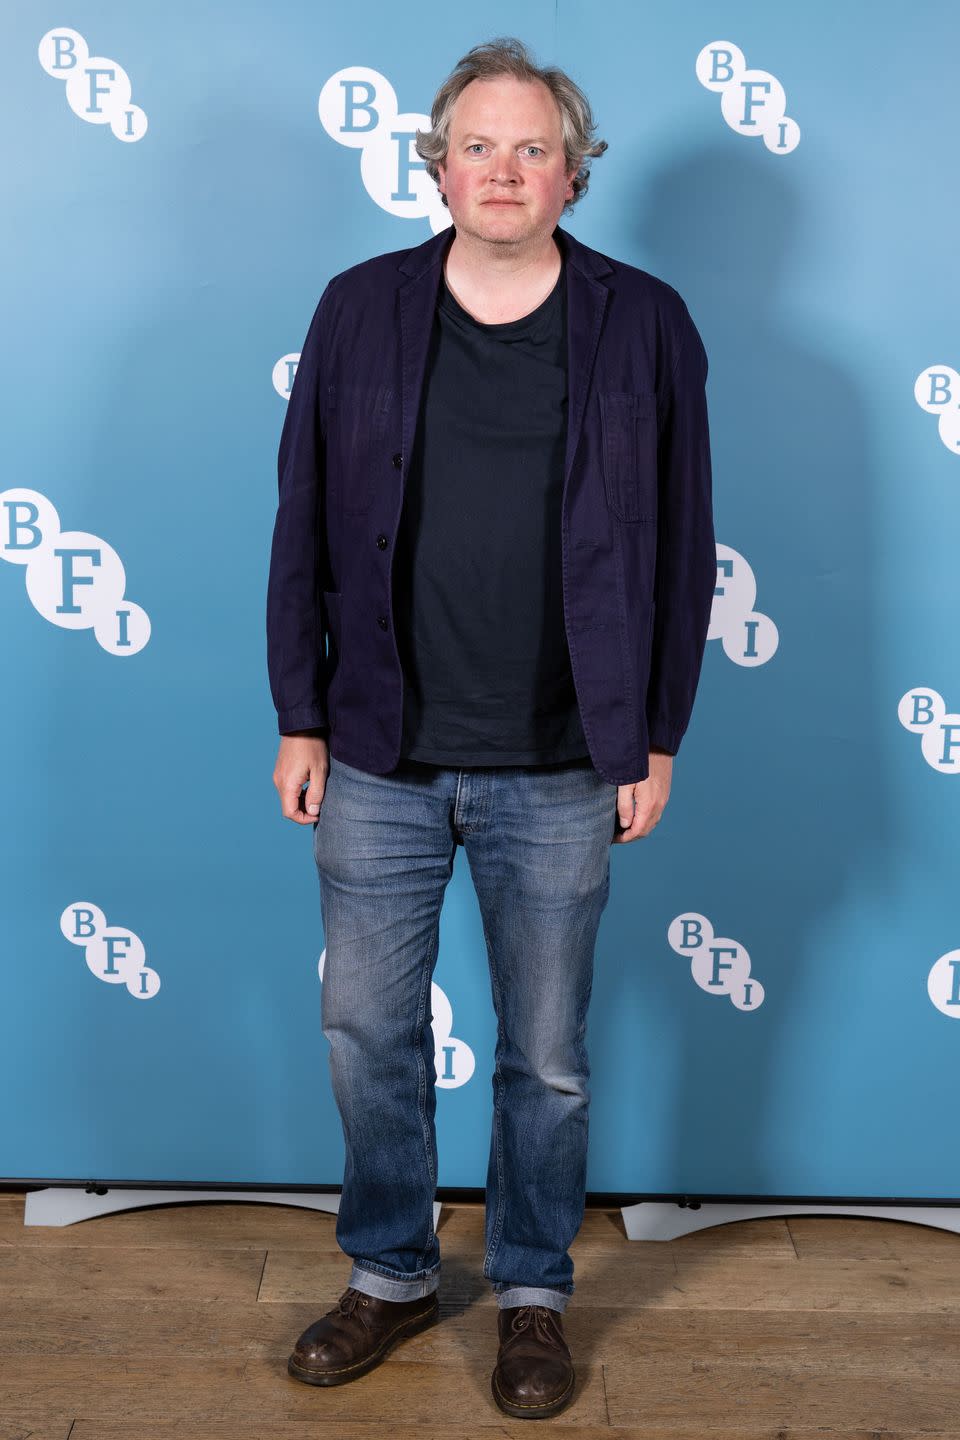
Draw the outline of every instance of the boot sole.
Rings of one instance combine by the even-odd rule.
[[[384,1337],[377,1349],[363,1359],[347,1366],[326,1370],[312,1369],[298,1365],[293,1355],[288,1359],[287,1372],[296,1379],[313,1385],[326,1386],[348,1383],[376,1368],[399,1342],[429,1328],[439,1320],[439,1303],[429,1310],[409,1318],[397,1326]]]
[[[568,1405],[572,1398],[575,1385],[575,1373],[571,1373],[569,1383],[563,1392],[552,1401],[534,1405],[518,1404],[507,1399],[498,1389],[495,1371],[491,1378],[491,1388],[496,1403],[501,1410],[510,1415],[520,1418],[545,1418],[557,1413]]]

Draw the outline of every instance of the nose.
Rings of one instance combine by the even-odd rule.
[[[520,173],[518,161],[512,151],[496,153],[491,168],[490,177],[497,185],[514,185],[518,182]]]

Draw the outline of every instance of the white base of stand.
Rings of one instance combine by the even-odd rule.
[[[668,1203],[650,1202],[621,1207],[627,1239],[666,1241],[707,1228],[760,1217],[796,1215],[857,1215],[920,1224],[960,1233],[960,1207],[906,1207],[798,1204],[712,1204],[704,1202],[695,1209]]]
[[[340,1193],[232,1191],[115,1188],[103,1194],[89,1193],[80,1187],[50,1187],[26,1193],[23,1224],[37,1226],[65,1226],[100,1215],[138,1208],[197,1202],[278,1204],[313,1209],[337,1214],[340,1202]],[[434,1201],[434,1227],[438,1222],[442,1203]]]

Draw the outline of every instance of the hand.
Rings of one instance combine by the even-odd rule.
[[[612,843],[626,843],[647,836],[659,821],[668,801],[671,787],[673,756],[662,752],[651,751],[649,757],[649,774],[647,779],[618,787],[617,808],[619,824],[628,827],[615,833]]]
[[[306,731],[282,736],[273,777],[273,781],[280,797],[282,815],[298,824],[313,824],[318,816],[324,793],[329,766],[328,742],[314,732]],[[307,788],[305,795],[301,796],[301,789],[306,782]]]

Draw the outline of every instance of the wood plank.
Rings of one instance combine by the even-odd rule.
[[[942,1257],[948,1261],[960,1254],[960,1234],[919,1223],[854,1216],[844,1217],[834,1224],[823,1225],[819,1216],[794,1216],[787,1220],[790,1235],[799,1258],[844,1258],[848,1260],[889,1258],[905,1260],[923,1255],[928,1258]]]
[[[72,1417],[52,1418],[47,1414],[32,1415],[22,1414],[18,1415],[6,1414],[0,1416],[0,1440],[68,1440],[73,1422]]]
[[[706,1431],[716,1426],[735,1426],[738,1417],[753,1426],[765,1425],[775,1429],[859,1428],[881,1432],[886,1440],[890,1430],[921,1432],[955,1427],[960,1408],[960,1381],[886,1374],[881,1355],[868,1375],[861,1370],[848,1374],[843,1354],[821,1352],[816,1363],[809,1348],[797,1357],[788,1365],[764,1365],[748,1354],[741,1361],[702,1359],[679,1363],[662,1357],[611,1361],[603,1366],[609,1415],[613,1425],[668,1426],[681,1415],[696,1414]]]
[[[564,1317],[564,1329],[574,1356],[607,1363],[636,1356],[687,1361],[755,1357],[761,1363],[787,1365],[807,1351],[842,1353],[849,1370],[869,1373],[881,1354],[885,1374],[924,1375],[933,1380],[954,1378],[960,1345],[960,1317],[920,1312],[910,1315],[845,1312],[720,1312],[585,1308],[571,1307]],[[102,1310],[73,1300],[53,1306],[44,1302],[0,1306],[0,1372],[7,1370],[10,1357],[121,1357],[130,1353],[173,1359],[182,1357],[284,1362],[300,1333],[323,1312],[320,1306],[227,1303],[215,1309],[205,1304],[113,1302]],[[414,1360],[450,1365],[468,1355],[480,1365],[496,1361],[496,1309],[491,1305],[460,1310],[441,1303],[441,1322],[417,1338],[417,1346],[402,1344],[390,1356],[391,1365]]]
[[[92,1304],[112,1299],[162,1297],[172,1300],[202,1298],[207,1301],[255,1299],[267,1253],[261,1250],[217,1248],[204,1255],[195,1248],[119,1246],[110,1251],[75,1244],[71,1247],[53,1247],[47,1252],[31,1246],[0,1248],[0,1293],[5,1303],[13,1299],[58,1301],[65,1296],[87,1295]]]
[[[454,1366],[426,1362],[412,1357],[402,1364],[394,1364],[392,1355],[383,1365],[349,1385],[313,1388],[290,1377],[279,1357],[243,1359],[212,1354],[205,1357],[152,1357],[132,1344],[126,1357],[106,1356],[92,1366],[88,1356],[64,1356],[52,1367],[46,1357],[22,1357],[14,1370],[5,1366],[0,1389],[0,1413],[29,1411],[29,1407],[70,1408],[77,1420],[111,1421],[139,1425],[174,1419],[190,1422],[192,1440],[194,1423],[230,1420],[234,1424],[293,1421],[322,1419],[329,1424],[361,1417],[369,1424],[393,1424],[399,1414],[407,1425],[423,1427],[435,1424],[441,1415],[445,1425],[480,1429],[497,1425],[504,1419],[489,1390],[492,1365],[467,1357]],[[572,1404],[553,1420],[559,1424],[607,1424],[603,1382],[600,1365],[578,1365],[578,1392]],[[412,1350],[423,1336],[413,1336],[401,1347]]]
[[[605,1260],[588,1260],[577,1268],[571,1306],[732,1310],[865,1310],[957,1312],[960,1307],[960,1267],[939,1262],[794,1260],[758,1259],[753,1262],[713,1253],[672,1265],[655,1265],[633,1249]],[[7,1299],[57,1300],[66,1295],[148,1299],[157,1296],[219,1302],[258,1297],[263,1303],[292,1302],[332,1305],[347,1283],[349,1264],[341,1254],[335,1260],[298,1250],[216,1249],[202,1255],[193,1249],[117,1247],[110,1254],[77,1246],[41,1253],[31,1247],[0,1250],[0,1293]],[[494,1304],[492,1288],[480,1272],[480,1258],[448,1257],[442,1280],[443,1299],[457,1303]]]
[[[871,1429],[853,1429],[781,1427],[709,1428],[685,1424],[678,1427],[569,1425],[563,1428],[563,1440],[905,1440],[922,1432],[901,1429],[881,1433]],[[191,1425],[190,1440],[374,1440],[378,1432],[365,1421],[340,1421],[333,1424],[309,1421],[288,1423],[252,1422],[239,1433],[232,1422]],[[183,1435],[181,1422],[139,1426],[78,1420],[68,1440],[172,1440]],[[476,1440],[477,1428],[431,1424],[425,1427],[394,1423],[389,1428],[389,1440]],[[530,1423],[504,1416],[496,1434],[504,1440],[530,1440]],[[959,1430],[923,1431],[921,1440],[960,1440]]]
[[[908,1313],[919,1310],[934,1310],[942,1314],[956,1314],[960,1308],[960,1266],[925,1257],[917,1260],[859,1261],[813,1259],[794,1262],[762,1259],[752,1262],[719,1254],[702,1256],[696,1261],[679,1258],[677,1272],[671,1287],[649,1301],[666,1307],[751,1310],[880,1311]],[[592,1303],[599,1286],[609,1305],[617,1303],[617,1296],[610,1293],[613,1281],[593,1271],[583,1281],[581,1303]]]

